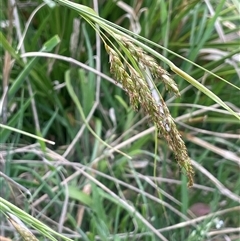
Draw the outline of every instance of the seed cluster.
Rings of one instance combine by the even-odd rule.
[[[129,62],[125,61],[125,67],[121,60],[120,54],[106,44],[105,45],[106,50],[109,54],[110,70],[118,82],[122,84],[123,88],[129,96],[131,105],[136,111],[139,107],[143,108],[144,112],[149,115],[151,119],[155,124],[159,134],[165,138],[168,144],[172,149],[176,159],[181,168],[185,169],[188,179],[188,186],[193,186],[193,170],[190,159],[188,155],[186,147],[166,105],[160,94],[160,101],[155,100],[149,87],[144,77],[144,66],[149,69],[153,78],[157,80],[161,80],[164,84],[167,90],[172,91],[175,95],[180,96],[180,94],[176,84],[170,77],[166,70],[159,66],[155,60],[144,52],[141,48],[136,46],[128,39],[124,37],[118,36],[118,39],[125,48],[125,54],[127,50],[140,70],[138,72]]]
[[[118,36],[118,38],[122,43],[129,51],[136,60],[137,62],[142,64],[143,68],[144,66],[148,67],[153,77],[156,81],[161,80],[164,84],[167,90],[173,92],[176,96],[180,96],[180,94],[176,83],[170,77],[169,73],[164,69],[156,62],[154,58],[145,53],[142,48],[136,46],[128,39],[124,37],[120,36]]]
[[[9,220],[17,231],[25,241],[39,241],[28,229],[20,225],[13,220],[9,218]]]

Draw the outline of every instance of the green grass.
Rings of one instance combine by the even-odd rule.
[[[1,118],[0,140],[1,144],[0,181],[0,213],[1,227],[0,238],[5,237],[11,240],[21,240],[20,235],[8,220],[14,220],[13,215],[24,223],[19,226],[33,233],[38,240],[74,240],[78,241],[107,240],[141,240],[148,241],[167,240],[172,241],[239,240],[240,188],[239,167],[240,163],[239,142],[240,85],[239,12],[238,2],[233,0],[209,1],[125,1],[128,5],[110,1],[81,1],[80,3],[99,11],[99,19],[87,8],[73,8],[65,1],[66,5],[55,4],[53,8],[45,4],[39,8],[43,1],[17,2],[17,11],[11,15],[10,2],[3,1],[0,16],[1,25],[9,20],[9,24],[0,31],[0,62],[3,67],[0,75],[3,84],[0,88],[3,97],[0,102]],[[130,36],[132,30],[135,43],[156,59],[158,63],[168,71],[176,82],[182,97],[176,97],[169,93],[161,82],[154,83],[166,103],[184,140],[195,171],[194,186],[189,190],[187,177],[175,160],[174,154],[164,138],[156,134],[154,124],[140,107],[138,113],[132,109],[129,98],[110,72],[109,57],[102,41],[112,42],[120,52],[121,44],[113,37],[119,30]],[[192,212],[195,204],[206,204],[210,211],[197,218]],[[96,34],[92,20],[96,21],[101,28],[101,38]],[[132,60],[125,49],[123,57]],[[17,17],[14,24],[11,30],[11,22]],[[22,42],[23,50],[18,46]]]

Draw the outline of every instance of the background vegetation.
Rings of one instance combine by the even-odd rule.
[[[167,65],[159,62],[172,76],[181,91],[181,97],[177,98],[167,92],[162,84],[156,83],[184,139],[195,170],[194,186],[188,190],[186,174],[182,173],[164,139],[156,137],[153,124],[141,109],[136,113],[130,106],[128,97],[109,72],[109,58],[101,41],[91,26],[82,19],[76,11],[52,2],[11,0],[1,2],[1,77],[2,81],[1,118],[2,123],[14,128],[43,137],[56,143],[51,145],[5,128],[0,129],[1,152],[0,193],[1,197],[0,218],[1,222],[0,240],[21,240],[19,234],[9,221],[14,219],[10,212],[21,219],[29,230],[40,240],[63,240],[63,237],[57,237],[50,229],[62,234],[72,240],[86,241],[95,240],[169,240],[174,241],[185,240],[189,241],[202,240],[239,240],[240,212],[239,144],[240,132],[239,120],[221,108],[208,97],[169,70]],[[82,1],[77,2],[93,8],[104,18],[171,50],[153,47],[181,69],[192,76],[217,95],[235,111],[240,114],[239,80],[240,74],[240,35],[239,4],[237,0],[211,1],[163,0],[143,1],[139,0],[121,1],[108,0],[90,1]],[[70,80],[90,126],[101,139],[132,157],[132,160],[104,146],[86,127],[77,107],[66,87],[66,79]],[[205,68],[227,81],[220,80],[199,67]],[[191,61],[182,60],[181,56]]]

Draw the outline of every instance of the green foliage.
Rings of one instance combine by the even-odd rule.
[[[237,240],[240,186],[239,171],[240,160],[239,155],[239,79],[240,75],[239,54],[239,13],[238,2],[233,0],[209,1],[132,1],[79,1],[82,5],[64,0],[51,1],[3,2],[0,17],[2,29],[0,33],[1,72],[2,86],[0,137],[1,144],[0,201],[0,212],[1,228],[5,236],[14,240],[19,238],[18,228],[33,234],[32,240],[142,240],[146,241],[165,240],[177,241],[214,240]],[[117,52],[127,73],[131,73],[127,68],[129,62],[142,79],[141,64],[142,56],[151,60],[152,65],[145,64],[152,74],[154,63],[163,67],[167,79],[153,79],[152,84],[166,105],[184,141],[195,172],[194,184],[191,189],[187,188],[187,176],[175,161],[176,150],[162,136],[155,133],[155,127],[162,117],[149,118],[144,95],[137,99],[135,106],[138,112],[134,111],[128,95],[136,93],[134,87],[131,92],[119,83],[121,76],[110,72],[111,65],[105,44]],[[180,90],[181,97],[175,96],[165,90]],[[11,2],[16,3],[17,11],[11,11]],[[207,215],[198,218],[200,212]]]

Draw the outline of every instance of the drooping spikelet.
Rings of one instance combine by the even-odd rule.
[[[25,227],[19,224],[12,219],[10,217],[9,220],[14,227],[21,236],[24,239],[22,240],[29,241],[39,241],[32,233],[32,232]]]
[[[177,85],[174,80],[171,79],[169,73],[165,70],[157,63],[155,59],[144,52],[142,48],[138,47],[131,42],[130,40],[125,37],[121,36],[118,36],[118,38],[121,42],[129,51],[136,60],[144,66],[148,67],[154,79],[162,81],[165,85],[166,89],[172,92],[177,96],[180,96],[179,89],[178,91]]]
[[[139,106],[143,108],[144,112],[149,115],[151,119],[155,124],[160,135],[164,137],[171,148],[179,165],[185,170],[188,177],[188,186],[193,186],[193,170],[190,159],[188,155],[186,147],[165,103],[161,95],[158,96],[158,101],[154,98],[150,89],[144,77],[144,73],[137,71],[130,63],[126,62],[124,67],[119,54],[113,49],[107,45],[104,45],[110,57],[110,71],[122,85],[124,89],[128,94],[130,99],[130,103],[135,110],[137,110]],[[120,36],[118,39],[129,52],[141,71],[145,71],[141,66],[146,66],[150,71],[153,78],[162,80],[168,90],[174,92],[175,95],[179,96],[180,94],[176,84],[170,77],[168,73],[160,66],[157,63],[152,57],[148,55],[140,48],[136,46],[129,40]]]

